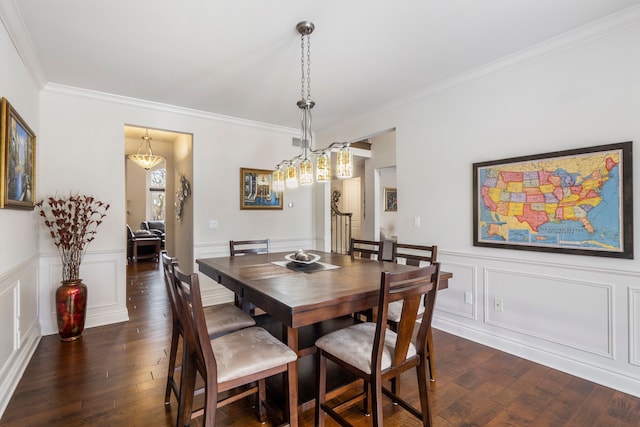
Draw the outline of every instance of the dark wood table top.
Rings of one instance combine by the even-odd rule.
[[[358,258],[353,259],[348,255],[311,251],[309,252],[320,255],[320,263],[333,265],[339,268],[308,272],[304,266],[296,271],[273,263],[286,261],[284,257],[290,252],[240,256],[198,259],[199,270],[279,320],[288,327],[295,328],[334,318],[374,307],[377,303],[381,271],[404,271],[417,268],[411,266]],[[442,272],[439,290],[447,287],[451,273]]]

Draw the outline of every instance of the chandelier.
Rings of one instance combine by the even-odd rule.
[[[311,110],[316,104],[311,98],[310,55],[310,36],[315,27],[313,23],[308,21],[302,21],[297,24],[296,28],[301,37],[301,99],[296,103],[301,112],[300,154],[288,160],[283,160],[278,164],[273,172],[273,190],[278,191],[283,191],[285,187],[290,189],[295,188],[299,185],[311,185],[314,181],[314,170],[313,161],[315,157],[315,181],[320,182],[331,182],[331,165],[330,152],[337,148],[336,174],[337,178],[350,178],[353,174],[353,156],[349,147],[350,142],[335,142],[324,148],[314,149],[313,144],[313,136],[311,128],[312,119]]]
[[[152,138],[148,134],[148,129],[145,130],[145,135],[141,137],[143,141],[139,145],[137,154],[133,155],[129,155],[128,158],[140,166],[147,170],[148,170],[159,164],[165,160],[165,158],[160,156],[154,155],[152,151],[150,142]]]

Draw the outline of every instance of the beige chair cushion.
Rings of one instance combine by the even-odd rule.
[[[296,353],[261,327],[250,327],[210,340],[217,363],[218,382],[224,382],[286,364],[298,359]]]
[[[229,303],[204,307],[204,312],[207,329],[209,336],[214,336],[244,328],[254,326],[256,322],[251,316],[234,305]]]
[[[401,314],[403,305],[403,301],[395,301],[388,304],[388,313],[387,320],[395,322],[400,322]],[[418,309],[417,317],[419,317],[423,314],[425,310],[424,303],[424,299],[423,299]]]
[[[372,372],[371,363],[371,357],[375,335],[376,323],[361,323],[327,334],[316,341],[315,346],[331,354],[368,374]],[[387,330],[385,336],[385,342],[381,364],[381,369],[384,370],[390,367],[394,356],[397,334],[391,330]],[[416,353],[416,349],[413,343],[408,348],[407,358],[413,357]]]

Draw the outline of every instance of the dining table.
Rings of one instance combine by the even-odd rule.
[[[314,406],[314,363],[311,357],[315,352],[314,340],[326,333],[354,322],[354,313],[365,312],[377,306],[382,272],[400,272],[418,268],[393,262],[350,257],[350,255],[317,251],[308,251],[312,259],[307,261],[296,261],[293,253],[287,252],[196,259],[200,272],[235,293],[237,301],[247,310],[251,304],[265,312],[267,316],[256,316],[257,322],[282,339],[299,357],[294,373],[301,385],[293,384],[300,413]],[[446,289],[453,274],[441,271],[438,290]],[[337,393],[343,391],[345,375],[336,375],[336,385],[327,384]],[[306,361],[305,383],[299,373],[304,360]],[[291,425],[297,424],[297,420],[291,420]]]

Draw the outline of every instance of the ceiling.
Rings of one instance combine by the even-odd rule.
[[[311,95],[315,102],[313,128],[317,131],[377,109],[420,91],[638,4],[640,0],[408,0],[398,2],[379,0],[108,0],[10,0],[21,31],[8,24],[16,45],[29,48],[31,61],[43,83],[52,83],[146,100],[294,128],[299,127],[299,111],[295,104],[300,97],[300,38],[294,27],[298,21],[309,20],[317,27],[311,37]]]

